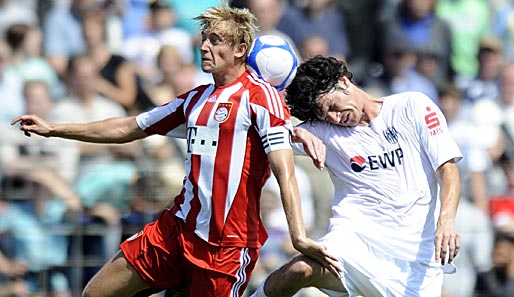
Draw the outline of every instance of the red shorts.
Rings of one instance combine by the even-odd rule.
[[[186,284],[188,296],[241,296],[247,285],[259,254],[259,249],[236,247],[220,247],[209,244],[186,227],[184,222],[169,210],[164,210],[156,221],[146,225],[142,231],[123,242],[120,246],[127,260],[150,287],[164,289]]]

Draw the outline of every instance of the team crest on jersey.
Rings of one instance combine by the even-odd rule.
[[[232,106],[232,103],[230,102],[226,102],[222,103],[219,103],[214,114],[214,118],[217,122],[221,123],[225,122],[228,118],[230,114]]]
[[[350,159],[350,165],[353,171],[356,172],[360,172],[364,170],[366,166],[365,160],[363,157],[359,156],[355,156]]]
[[[383,133],[384,136],[389,143],[394,144],[398,142],[398,133],[394,127],[389,127],[391,128],[387,128]]]

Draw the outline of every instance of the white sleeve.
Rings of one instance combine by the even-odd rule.
[[[185,100],[178,98],[165,105],[159,106],[140,114],[136,118],[136,122],[140,128],[149,134],[158,134],[178,138],[186,138],[187,130],[185,122],[185,116],[182,108]],[[167,121],[168,125],[158,125],[162,121]]]
[[[452,159],[458,161],[462,158],[462,154],[458,146],[451,135],[445,118],[441,111],[436,104],[425,95],[421,93],[414,93],[415,98],[412,98],[409,105],[412,116],[411,118],[414,122],[421,145],[431,162],[433,169],[435,170],[444,163]]]
[[[326,143],[322,136],[322,132],[323,130],[320,124],[322,123],[318,122],[314,122],[306,121],[294,126],[297,127],[302,128],[313,134],[315,136],[319,138],[325,143]],[[303,144],[299,142],[296,142],[292,143],[293,152],[295,155],[302,156],[307,156],[306,152],[305,152]]]

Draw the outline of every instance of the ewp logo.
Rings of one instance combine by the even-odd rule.
[[[366,167],[365,160],[363,157],[359,156],[355,156],[350,159],[350,163],[351,167],[354,172],[359,172],[363,171]]]

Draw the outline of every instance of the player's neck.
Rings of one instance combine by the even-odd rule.
[[[364,107],[364,110],[363,117],[360,123],[362,125],[367,125],[380,114],[381,109],[383,105],[383,99],[374,97],[367,95],[366,99],[367,103]]]
[[[246,68],[244,64],[240,65],[242,66],[235,66],[231,68],[227,71],[222,73],[214,74],[213,73],[213,77],[216,87],[221,87],[230,84],[239,78],[246,70]]]

